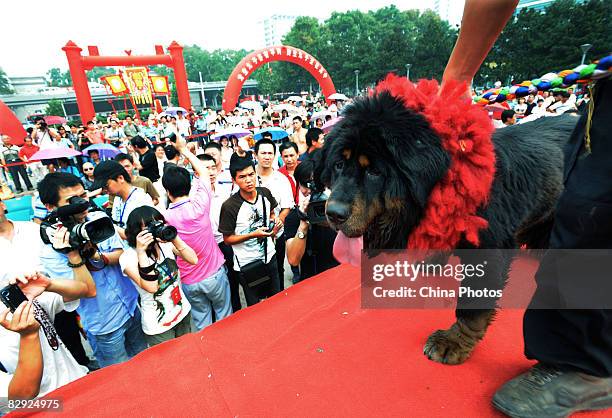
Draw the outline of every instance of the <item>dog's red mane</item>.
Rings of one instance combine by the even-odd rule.
[[[487,204],[495,173],[495,154],[491,136],[494,128],[487,114],[482,108],[472,105],[470,99],[462,97],[466,89],[465,83],[449,82],[442,91],[436,80],[420,80],[416,85],[404,78],[390,74],[376,86],[375,92],[388,91],[393,96],[402,100],[406,107],[423,115],[442,140],[442,145],[452,159],[446,176],[433,188],[425,209],[424,217],[411,233],[408,243],[409,249],[434,249],[447,250],[455,248],[460,239],[464,237],[475,246],[479,245],[478,231],[488,227],[488,221],[476,215],[477,209]]]

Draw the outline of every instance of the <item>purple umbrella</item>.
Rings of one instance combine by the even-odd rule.
[[[342,117],[337,117],[326,122],[322,127],[323,132],[326,133],[327,133],[332,129],[335,124],[341,120],[342,120]]]
[[[94,151],[92,150],[98,151],[100,158],[112,158],[121,152],[119,149],[109,144],[100,143],[98,144],[94,144],[89,146],[83,150],[82,155],[88,156],[89,151]]]
[[[46,159],[46,160],[66,157],[67,158],[81,155],[81,153],[71,148],[65,147],[57,147],[55,148],[48,148],[40,150],[33,154],[30,158],[30,160],[41,160]]]
[[[211,136],[211,139],[216,140],[220,139],[223,135],[229,138],[229,136],[233,135],[239,138],[253,134],[251,131],[243,128],[237,127],[231,127],[229,128],[223,129],[217,132]]]

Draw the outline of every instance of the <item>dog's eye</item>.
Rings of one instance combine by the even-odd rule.
[[[344,161],[338,161],[334,166],[335,169],[339,171],[343,169],[344,167]]]

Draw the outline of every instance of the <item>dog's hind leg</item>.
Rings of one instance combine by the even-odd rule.
[[[471,264],[475,265],[487,260],[484,277],[473,277],[462,282],[461,288],[470,289],[471,293],[465,292],[460,292],[456,312],[457,321],[448,330],[438,330],[431,334],[424,347],[424,354],[431,360],[446,364],[461,364],[469,358],[475,346],[484,336],[488,327],[494,319],[497,297],[473,297],[486,288],[490,294],[495,294],[504,287],[512,257],[508,250],[470,250],[470,253],[458,254],[463,265]]]

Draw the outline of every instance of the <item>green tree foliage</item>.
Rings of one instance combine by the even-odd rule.
[[[46,74],[48,83],[50,87],[67,87],[72,85],[72,80],[70,74],[68,70],[62,72],[60,68],[55,67],[50,69]]]
[[[10,86],[8,78],[6,74],[2,68],[0,68],[0,94],[9,94],[13,93],[13,92]]]
[[[92,81],[99,82],[100,77],[116,74],[118,73],[118,69],[109,67],[94,67],[93,69],[86,72],[87,78],[88,80]]]
[[[219,49],[211,52],[204,50],[196,45],[184,47],[184,55],[188,80],[199,82],[199,72],[201,72],[203,81],[212,81],[227,80],[233,69],[250,51],[243,50],[235,50]]]
[[[535,78],[549,72],[573,68],[581,62],[582,52],[579,46],[586,43],[594,45],[588,53],[587,60],[601,57],[607,54],[612,43],[612,32],[610,28],[612,21],[612,3],[608,0],[592,0],[582,3],[578,3],[572,0],[557,0],[542,12],[532,9],[523,9],[509,22],[491,51],[474,82],[481,85],[499,80],[506,84],[513,80],[519,82]]]
[[[52,116],[50,115],[60,116],[64,117],[64,112],[63,110],[61,101],[57,99],[52,99],[47,102],[47,105],[45,111],[45,115]]]
[[[446,62],[456,39],[456,31],[432,12],[421,13],[415,10],[402,11],[393,5],[375,11],[363,12],[355,10],[342,13],[334,12],[329,19],[322,23],[313,18],[305,17],[298,18],[291,30],[283,39],[283,44],[297,47],[310,53],[322,63],[332,77],[337,90],[353,94],[355,86],[355,70],[359,70],[359,84],[361,88],[375,83],[390,72],[405,74],[405,66],[412,63],[411,78],[424,77],[441,77]],[[298,66],[288,63],[274,64],[272,76],[261,69],[253,75],[259,81],[262,92],[275,91],[292,92],[317,87],[313,77],[305,70]]]

